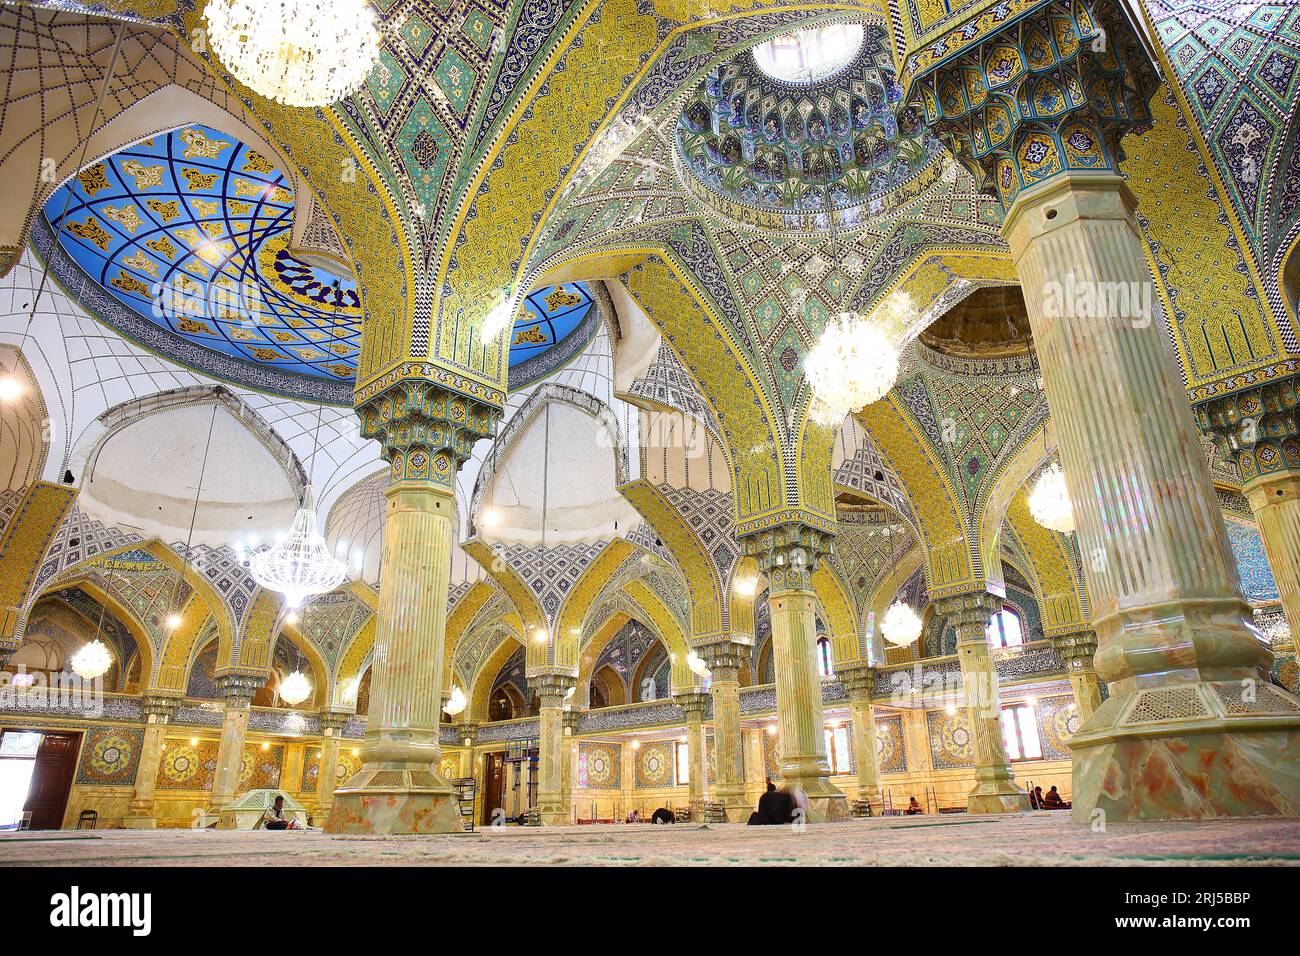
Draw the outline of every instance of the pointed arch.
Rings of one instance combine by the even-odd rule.
[[[482,721],[488,720],[488,709],[490,696],[493,684],[501,669],[522,646],[522,642],[516,638],[506,637],[487,658],[476,673],[469,695],[470,700],[465,713],[467,720]]]

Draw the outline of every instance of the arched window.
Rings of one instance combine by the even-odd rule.
[[[831,650],[829,641],[824,635],[819,637],[817,644],[817,663],[819,676],[823,678],[833,677]]]
[[[1023,632],[1019,614],[1009,606],[1004,605],[1002,609],[991,617],[986,628],[986,635],[992,647],[1008,647],[1019,646],[1023,644]]]

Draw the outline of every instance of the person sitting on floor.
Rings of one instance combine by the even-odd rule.
[[[628,823],[638,823],[642,821],[638,809],[633,809],[627,814],[625,822]]]
[[[675,823],[675,814],[669,809],[661,807],[654,812],[651,820],[652,824],[670,824]]]
[[[914,815],[923,814],[923,810],[916,798],[913,796],[909,798],[909,803],[904,812],[907,815]]]
[[[272,806],[266,810],[261,820],[262,828],[268,830],[298,830],[303,828],[296,820],[286,819],[283,808],[284,796],[276,796]]]
[[[797,804],[795,798],[789,791],[778,790],[772,782],[768,779],[766,791],[760,798],[756,812],[752,813],[748,821],[748,825],[779,825],[791,823]]]
[[[1071,808],[1071,804],[1063,800],[1057,790],[1057,786],[1051,786],[1049,792],[1042,796],[1042,806],[1046,809],[1067,809]]]
[[[1043,795],[1041,786],[1036,786],[1029,792],[1029,800],[1031,808],[1037,810],[1044,809],[1043,804]]]

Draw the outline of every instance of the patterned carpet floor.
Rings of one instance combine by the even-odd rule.
[[[125,831],[121,830],[37,832],[0,836],[0,866],[74,865],[79,866],[474,865],[683,866],[884,866],[1059,865],[1087,866],[1250,865],[1300,865],[1300,820],[1246,819],[1111,825],[1101,834],[1071,821],[1068,814],[1042,812],[1006,817],[881,818],[808,826],[800,833],[788,828],[753,828],[737,825],[611,825],[536,829],[513,827],[455,835],[412,837],[343,837],[314,832]]]

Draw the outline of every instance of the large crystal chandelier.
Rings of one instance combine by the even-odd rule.
[[[103,676],[109,669],[112,663],[112,657],[106,645],[97,638],[82,647],[73,657],[70,662],[73,670],[77,675],[86,680],[93,680]]]
[[[241,83],[268,98],[296,107],[320,107],[339,101],[357,91],[376,62],[379,54],[379,36],[371,9],[365,0],[209,0],[206,13],[210,45],[220,60]]]
[[[907,647],[914,643],[920,636],[922,629],[922,620],[909,605],[900,600],[891,605],[884,617],[881,624],[882,635],[888,642],[899,647]]]
[[[284,595],[288,608],[298,608],[307,597],[332,591],[346,579],[347,565],[332,555],[317,528],[310,487],[308,486],[303,504],[297,511],[290,530],[271,547],[252,556],[249,562],[250,573],[260,586]]]
[[[1051,530],[1063,533],[1069,533],[1075,531],[1075,521],[1063,471],[1058,464],[1053,463],[1043,473],[1028,496],[1028,504],[1032,517],[1041,525]]]
[[[881,330],[876,312],[867,318],[856,313],[846,312],[829,321],[818,340],[805,357],[804,367],[814,395],[813,414],[818,421],[828,424],[838,424],[846,415],[882,398],[893,385],[898,371],[898,351]],[[905,297],[894,296],[888,304],[888,311],[901,311],[911,308]]]

